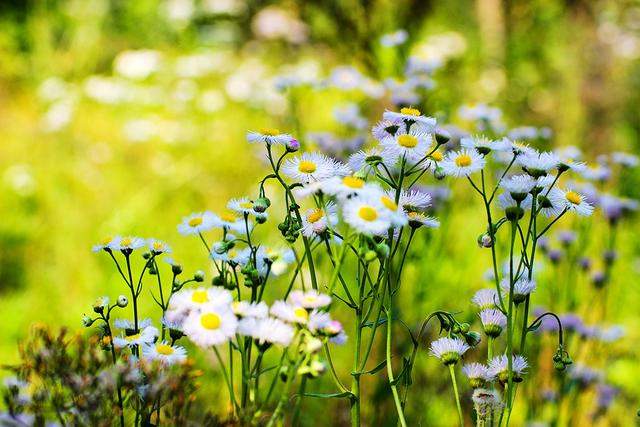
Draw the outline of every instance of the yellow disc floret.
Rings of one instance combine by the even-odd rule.
[[[369,222],[375,221],[378,217],[378,214],[376,210],[372,207],[367,205],[364,205],[359,208],[358,212],[358,216],[362,219]]]
[[[298,166],[299,171],[303,173],[307,173],[309,174],[315,172],[317,168],[317,166],[314,162],[306,160],[301,160]]]
[[[315,223],[324,217],[324,213],[322,209],[317,209],[317,208],[312,210],[308,215],[307,213],[307,218],[308,222],[313,223]]]
[[[413,148],[418,144],[418,140],[415,136],[411,135],[403,134],[399,136],[398,135],[397,142],[398,144],[403,147],[408,148]]]
[[[307,311],[303,308],[301,307],[299,307],[294,309],[294,313],[296,317],[303,319],[306,321],[307,320],[309,316]]]
[[[201,304],[209,301],[208,294],[206,291],[202,290],[197,290],[195,291],[194,291],[191,298],[193,302]]]
[[[194,217],[192,218],[188,221],[188,225],[191,227],[196,227],[202,224],[203,222],[203,218],[199,216],[198,217]]]
[[[471,156],[466,154],[463,154],[456,157],[455,162],[456,166],[461,167],[467,167],[471,165],[472,161]]]
[[[410,108],[402,108],[400,111],[401,114],[413,116],[420,116],[421,114],[421,113],[418,109]]]
[[[575,205],[579,205],[582,201],[582,196],[576,192],[572,191],[568,191],[565,195],[565,198],[571,203]]]
[[[380,199],[381,203],[388,209],[394,211],[398,210],[398,205],[391,198],[387,196],[382,196]]]
[[[164,344],[160,343],[162,344],[156,344],[156,349],[157,353],[168,356],[173,354],[174,350],[170,345]]]
[[[357,177],[351,176],[347,176],[342,179],[342,183],[346,186],[350,188],[359,189],[363,187],[365,183],[364,180],[361,179]]]
[[[262,128],[260,132],[262,134],[266,136],[275,136],[280,134],[280,132],[278,129],[274,128]]]
[[[217,314],[213,313],[206,313],[201,316],[200,321],[203,328],[210,330],[215,330],[219,328],[221,324],[221,319]]]

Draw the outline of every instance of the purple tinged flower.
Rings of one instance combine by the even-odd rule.
[[[610,407],[619,391],[618,389],[610,385],[602,383],[597,386],[597,405],[599,409],[604,410],[608,409]]]

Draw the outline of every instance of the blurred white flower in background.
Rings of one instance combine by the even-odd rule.
[[[295,44],[299,44],[303,43],[307,40],[308,30],[307,26],[289,11],[275,6],[270,6],[263,9],[255,15],[252,25],[252,29],[256,37],[271,40],[282,39]]]
[[[117,55],[114,61],[114,69],[116,73],[128,78],[135,80],[143,80],[159,70],[161,63],[161,56],[160,52],[152,50],[128,50],[122,52]]]
[[[16,194],[23,196],[28,196],[34,193],[36,188],[36,181],[28,165],[20,164],[16,164],[6,168],[4,175],[4,180],[8,187],[10,187]]]

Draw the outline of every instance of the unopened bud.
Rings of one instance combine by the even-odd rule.
[[[128,300],[126,296],[122,295],[120,295],[117,300],[117,305],[122,308],[126,307],[128,304]]]
[[[204,271],[200,270],[199,270],[195,272],[194,275],[193,279],[197,282],[203,282],[205,277],[205,275]]]

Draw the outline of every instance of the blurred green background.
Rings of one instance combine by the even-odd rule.
[[[554,133],[553,146],[576,145],[591,157],[614,150],[640,153],[640,4],[636,1],[576,0],[478,1],[300,1],[248,2],[241,0],[121,0],[17,1],[0,2],[0,311],[2,315],[0,357],[6,364],[17,361],[17,343],[35,321],[79,329],[81,316],[99,294],[114,296],[124,291],[107,257],[91,254],[91,246],[105,236],[120,233],[155,237],[169,242],[187,271],[209,267],[198,243],[178,235],[175,225],[190,211],[221,209],[230,197],[254,193],[263,168],[259,154],[245,143],[245,131],[271,125],[303,136],[307,131],[341,131],[331,112],[341,102],[362,100],[362,95],[333,90],[302,90],[294,101],[274,88],[275,76],[294,74],[310,80],[327,76],[335,65],[350,65],[376,80],[401,75],[400,61],[411,51],[434,56],[446,63],[434,76],[438,86],[427,96],[428,114],[451,116],[460,105],[481,101],[502,108],[507,124],[551,127]],[[406,317],[415,323],[434,308],[468,309],[467,300],[483,283],[482,275],[490,261],[486,253],[479,254],[475,241],[483,226],[468,190],[459,184],[439,230],[413,252],[415,262],[407,268]],[[640,396],[638,355],[640,244],[637,221],[625,223],[619,240],[621,254],[611,287],[608,323],[622,323],[628,333],[607,364],[612,381],[626,391],[618,409],[606,424],[627,425]],[[421,384],[427,392],[413,404],[431,408],[420,417],[424,425],[438,425],[440,413],[451,413],[449,399],[436,399],[434,386]],[[400,28],[408,30],[411,40],[400,49],[381,49],[379,37]],[[630,172],[614,191],[627,197],[640,198],[640,175]],[[425,354],[418,367],[427,377],[440,375]],[[385,97],[372,105],[368,118],[374,121],[389,103]],[[597,249],[604,235],[595,224],[590,245]],[[590,293],[586,277],[576,286],[576,292]],[[451,301],[451,291],[462,298]]]

